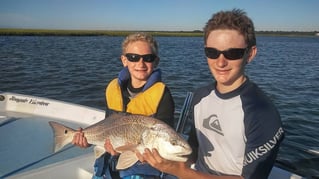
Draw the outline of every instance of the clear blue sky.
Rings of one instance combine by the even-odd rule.
[[[184,31],[201,30],[212,14],[220,10],[229,10],[233,8],[240,8],[245,10],[254,21],[256,30],[268,30],[299,31],[319,31],[319,0],[263,0],[259,1],[253,0],[0,0],[0,28],[21,28],[44,29],[77,29],[100,30],[155,30]]]

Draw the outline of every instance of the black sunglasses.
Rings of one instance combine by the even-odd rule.
[[[227,59],[232,60],[241,59],[244,55],[247,49],[248,48],[232,48],[222,51],[217,50],[216,48],[206,47],[205,48],[205,53],[206,57],[210,58],[211,59],[216,59],[221,55],[219,54],[223,54]]]
[[[141,55],[132,53],[129,53],[125,54],[126,58],[131,62],[137,62],[142,58],[144,62],[148,62],[150,63],[155,61],[157,57],[157,56],[153,54],[149,54]]]

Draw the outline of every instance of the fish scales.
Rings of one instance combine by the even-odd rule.
[[[147,117],[143,118],[136,116],[128,116],[124,115],[124,118],[122,115],[117,118],[111,117],[113,118],[103,120],[83,130],[85,136],[90,143],[94,144],[100,141],[104,142],[107,138],[111,140],[114,148],[125,144],[128,142],[131,144],[139,144],[141,141],[141,131],[147,130],[157,122],[151,118]]]

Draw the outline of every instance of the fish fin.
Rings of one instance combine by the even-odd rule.
[[[121,169],[125,169],[130,167],[138,161],[138,159],[135,153],[136,152],[130,151],[125,151],[124,153],[120,154],[117,165],[116,164],[116,169],[121,170]]]
[[[94,154],[95,158],[99,158],[101,156],[105,153],[105,151],[104,147],[99,146],[95,146],[94,149]]]
[[[49,122],[49,123],[53,131],[54,135],[55,146],[54,147],[54,152],[56,152],[58,151],[66,145],[72,141],[74,133],[76,132],[74,129],[67,127],[59,123],[52,121]]]
[[[125,144],[127,145],[120,146],[116,148],[115,147],[115,151],[120,152],[118,153],[122,153],[128,151],[134,151],[137,147],[139,145],[135,144]]]

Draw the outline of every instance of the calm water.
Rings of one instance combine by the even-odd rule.
[[[110,80],[116,77],[121,68],[119,57],[123,37],[29,37],[0,36],[0,91],[7,92],[12,92],[56,99],[104,109],[104,88]],[[248,65],[247,72],[251,79],[265,90],[277,106],[281,115],[287,135],[278,158],[287,161],[293,166],[298,166],[298,170],[319,173],[319,155],[307,155],[302,151],[309,149],[319,150],[319,95],[319,37],[257,37],[258,54],[254,61]],[[163,70],[163,79],[170,88],[175,100],[177,110],[181,108],[187,91],[193,91],[196,87],[201,86],[213,80],[207,66],[203,51],[203,45],[202,38],[194,37],[157,37],[160,47],[160,55],[161,59],[159,67]],[[293,143],[299,144],[287,145]]]

